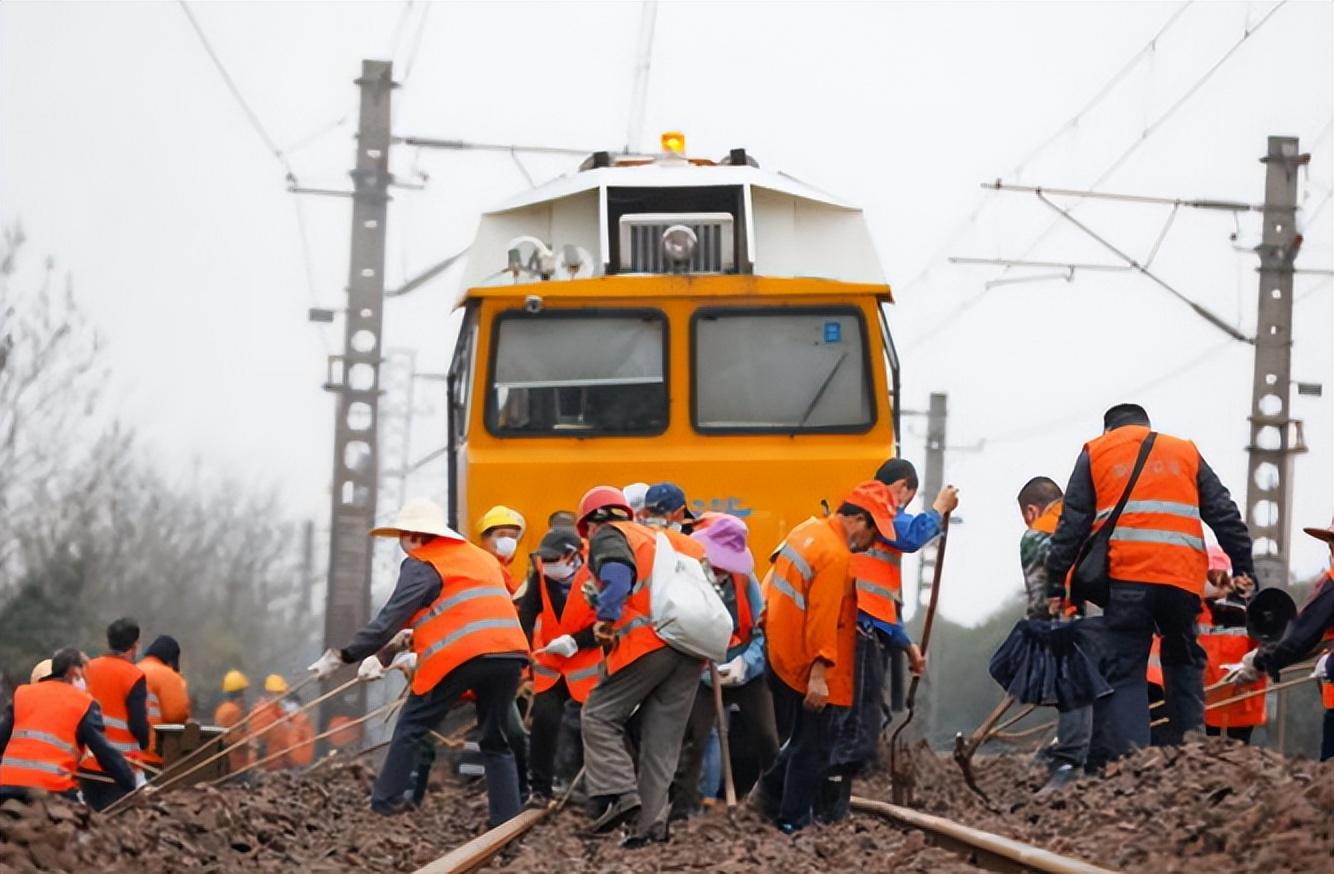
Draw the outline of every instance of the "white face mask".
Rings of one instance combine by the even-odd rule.
[[[509,536],[498,536],[493,539],[493,548],[497,556],[503,559],[511,559],[517,550],[518,542],[516,538]]]
[[[678,532],[682,531],[682,525],[680,522],[670,521],[663,517],[647,517],[644,521],[647,526],[657,528],[670,530]]]
[[[581,565],[578,559],[567,562],[552,562],[543,564],[543,571],[544,575],[555,581],[564,582],[570,579],[578,570]]]
[[[77,677],[72,683],[73,687],[81,691],[87,692],[87,685],[85,679],[82,677]]]

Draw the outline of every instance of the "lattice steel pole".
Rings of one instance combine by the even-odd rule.
[[[1293,263],[1301,242],[1296,226],[1298,168],[1310,158],[1300,154],[1296,137],[1270,136],[1266,156],[1261,159],[1267,166],[1262,241],[1256,251],[1260,258],[1259,285],[1246,502],[1246,519],[1254,539],[1256,570],[1261,586],[1287,585],[1289,577],[1289,551],[1292,454],[1303,450],[1299,441],[1294,445],[1290,403],[1293,294]]]
[[[355,168],[351,173],[354,187],[344,354],[331,358],[327,388],[337,394],[334,449],[329,571],[325,610],[325,646],[342,647],[369,617],[373,547],[368,534],[375,521],[379,460],[377,431],[387,206],[390,177],[388,162],[391,138],[392,63],[364,59],[360,79],[360,110]],[[358,717],[365,711],[365,686],[361,684],[327,702],[322,711],[322,724],[339,715]]]

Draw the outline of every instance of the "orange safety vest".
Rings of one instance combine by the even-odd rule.
[[[145,679],[144,672],[132,662],[118,656],[105,655],[89,660],[84,671],[88,691],[98,703],[101,708],[107,742],[133,763],[142,757],[143,752],[138,741],[130,731],[127,699],[135,684]],[[86,753],[82,767],[99,773],[103,770],[91,753]]]
[[[796,527],[771,558],[771,568],[764,580],[765,624],[768,660],[772,670],[788,687],[803,694],[807,691],[810,668],[818,658],[831,663],[825,673],[829,694],[828,704],[847,707],[852,704],[856,635],[857,599],[848,568],[851,556],[837,515],[821,519],[812,517]]]
[[[1151,647],[1146,669],[1146,679],[1149,684],[1163,688],[1164,684],[1160,655],[1161,643],[1161,637],[1155,634],[1152,639]]]
[[[77,740],[78,726],[94,702],[90,695],[61,680],[49,679],[38,683],[19,686],[14,690],[12,733],[0,763],[0,786],[29,787],[59,793],[76,789],[77,783],[75,775],[84,752]]]
[[[228,729],[240,722],[244,715],[242,703],[238,700],[228,698],[221,702],[215,710],[213,720],[214,725]],[[236,771],[246,766],[250,760],[249,743],[245,747],[234,749],[228,756],[230,771]],[[223,740],[224,745],[231,745],[240,740],[244,735],[236,731],[229,731],[224,733]]]
[[[855,588],[857,608],[874,619],[889,623],[898,623],[898,603],[901,599],[901,570],[902,552],[877,539],[867,551],[852,555],[849,565]]]
[[[688,535],[670,528],[657,529],[649,527],[652,532],[661,531],[667,536],[674,550],[681,554],[695,559],[701,562],[707,562],[707,553],[703,545]]]
[[[255,737],[253,742],[257,745],[256,761],[262,760],[284,749],[294,742],[291,738],[291,720],[280,725],[275,724],[285,715],[281,706],[281,699],[265,696],[259,699],[252,708],[251,715],[246,731],[247,734],[263,732]],[[287,767],[283,756],[266,763],[263,768],[269,771],[275,771]]]
[[[417,666],[411,685],[414,694],[423,696],[461,664],[479,656],[504,653],[527,654],[528,645],[498,563],[491,554],[467,542],[438,537],[410,553],[413,557],[432,565],[442,580],[440,593],[432,604],[418,611],[409,622],[414,631],[412,645],[417,657]]]
[[[165,724],[183,724],[188,721],[190,708],[187,683],[181,675],[155,656],[147,656],[137,664],[145,674],[147,690],[147,715],[150,726]],[[162,764],[162,758],[156,753],[157,745],[155,733],[148,749],[141,754],[141,758],[149,763]]]
[[[1321,690],[1322,706],[1328,710],[1334,710],[1334,683],[1328,682],[1321,678],[1319,682]],[[1319,596],[1327,587],[1334,586],[1334,568],[1327,571],[1325,577],[1321,579],[1313,589],[1308,602]],[[1321,639],[1325,644],[1334,644],[1334,626],[1325,630]],[[1334,655],[1334,646],[1330,646],[1329,651]]]
[[[1207,573],[1207,557],[1199,509],[1197,475],[1201,456],[1192,442],[1160,433],[1109,540],[1109,577],[1113,580],[1171,585],[1201,596]],[[1097,506],[1095,529],[1111,514],[1123,492],[1148,429],[1143,426],[1125,426],[1086,443]]]
[[[315,731],[306,713],[302,712],[296,715],[288,724],[290,728],[289,733],[288,745],[301,744],[290,751],[285,757],[287,767],[294,768],[307,766],[314,762],[315,754],[315,745],[313,741]]]
[[[730,572],[729,576],[735,593],[735,606],[736,614],[733,631],[728,646],[728,656],[732,655],[734,651],[749,644],[753,635],[754,623],[751,606],[749,602],[749,584],[752,576]]]
[[[1201,618],[1197,639],[1207,656],[1204,678],[1205,687],[1222,680],[1226,673],[1222,665],[1239,663],[1246,653],[1258,646],[1258,642],[1249,637],[1245,628],[1215,626],[1210,623],[1210,615],[1206,608]],[[1262,725],[1266,722],[1265,696],[1259,695],[1225,706],[1208,710],[1208,706],[1251,692],[1267,688],[1267,678],[1262,677],[1256,682],[1244,685],[1232,684],[1206,693],[1205,725],[1218,728],[1246,727]]]
[[[625,536],[635,560],[635,582],[623,605],[620,616],[613,626],[615,641],[606,658],[607,675],[611,675],[643,656],[666,646],[654,629],[651,613],[651,578],[656,552],[656,530],[634,522],[609,522]],[[668,537],[676,549],[676,542],[668,532]],[[701,549],[701,544],[689,541]]]
[[[591,627],[596,620],[595,612],[588,604],[582,585],[591,575],[585,562],[571,579],[569,592],[560,617],[556,616],[543,573],[543,562],[535,557],[534,566],[541,597],[542,610],[536,621],[533,634],[533,690],[536,695],[551,689],[562,676],[572,698],[582,704],[597,681],[602,658],[602,650],[597,646],[581,649],[568,658],[538,651],[561,635],[574,635]]]

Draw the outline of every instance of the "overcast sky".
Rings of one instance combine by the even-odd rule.
[[[686,132],[690,153],[712,157],[743,145],[762,163],[864,205],[896,301],[891,322],[903,359],[904,407],[924,408],[931,390],[950,393],[948,479],[962,487],[965,522],[950,550],[942,608],[952,618],[973,622],[1019,588],[1017,487],[1036,473],[1064,482],[1083,441],[1099,432],[1101,410],[1122,399],[1145,403],[1161,430],[1193,438],[1240,501],[1244,496],[1252,353],[1142,277],[1105,272],[984,289],[999,269],[949,265],[948,254],[1109,263],[1116,259],[1068,226],[1050,231],[1052,213],[1030,196],[980,191],[984,179],[1086,188],[1138,142],[1098,187],[1105,191],[1260,202],[1266,135],[1295,134],[1314,157],[1302,181],[1303,268],[1334,267],[1330,212],[1334,5],[1253,3],[890,4],[661,2],[658,10],[642,145],[669,128]],[[293,513],[327,524],[333,398],[320,390],[326,353],[341,346],[341,329],[306,324],[308,305],[340,306],[346,273],[349,202],[287,195],[283,169],[231,96],[178,3],[0,3],[0,221],[23,220],[36,255],[53,254],[107,338],[115,414],[138,430],[169,471],[197,467],[280,489]],[[395,132],[481,141],[619,148],[627,138],[640,3],[254,3],[193,3],[193,13],[265,129],[306,186],[347,187],[361,58],[396,61]],[[391,286],[468,244],[479,211],[529,186],[507,154],[418,152],[403,146],[392,157],[400,180],[429,177],[425,191],[397,190],[389,217]],[[1152,265],[1168,282],[1246,332],[1254,332],[1256,262],[1259,216],[1181,211]],[[1331,460],[1332,313],[1329,275],[1298,276],[1293,378],[1325,383],[1324,399],[1293,398],[1310,451],[1295,460],[1295,524],[1327,524],[1334,507]],[[452,341],[448,314],[460,291],[457,271],[386,308],[385,347],[416,349],[420,370],[443,370]],[[1076,215],[1143,260],[1168,216],[1167,208],[1086,203]],[[421,383],[414,458],[443,444],[442,406]],[[1297,533],[1293,569],[1306,576],[1323,566],[1323,546]],[[539,182],[571,170],[577,159],[525,158],[526,170]],[[408,491],[442,496],[443,465],[425,467]],[[908,418],[904,453],[921,462],[923,423]],[[303,257],[298,210],[303,214],[310,260]],[[1255,32],[1205,79],[1248,29]]]

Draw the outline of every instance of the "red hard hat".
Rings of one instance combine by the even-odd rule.
[[[619,510],[624,513],[626,520],[633,520],[634,513],[621,490],[611,486],[595,486],[585,493],[580,502],[577,526],[580,535],[587,536],[589,517],[599,510]]]

